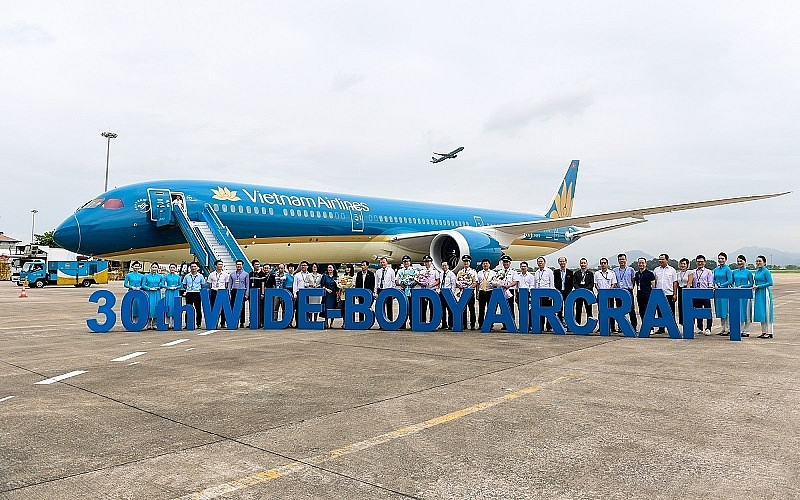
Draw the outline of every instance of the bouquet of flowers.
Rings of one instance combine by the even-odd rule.
[[[354,287],[355,282],[353,276],[343,275],[337,279],[337,284],[339,288],[337,299],[340,301],[344,301],[345,289]]]
[[[430,271],[426,268],[421,270],[416,273],[415,279],[418,284],[424,288],[429,288],[429,286],[434,280],[430,279],[432,278]]]
[[[510,284],[513,276],[512,270],[509,268],[508,270],[502,267],[501,267],[495,271],[495,276],[492,280],[491,283],[494,288],[501,288]],[[505,289],[504,294],[506,298],[510,298],[513,294],[509,289]]]
[[[464,289],[471,288],[475,285],[476,281],[475,277],[466,269],[462,269],[456,276],[457,292],[458,297],[460,298],[461,293]]]
[[[415,272],[412,267],[407,269],[401,269],[397,274],[397,279],[403,287],[404,293],[406,296],[410,296],[411,291],[411,287],[416,283]]]

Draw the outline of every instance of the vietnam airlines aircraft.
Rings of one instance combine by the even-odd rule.
[[[579,161],[572,160],[548,210],[542,215],[483,208],[474,208],[227,182],[188,180],[167,180],[142,183],[113,189],[86,203],[56,229],[54,239],[70,251],[106,259],[180,262],[188,260],[192,254],[207,268],[218,258],[231,270],[235,259],[258,259],[264,262],[296,262],[300,260],[340,263],[385,258],[398,263],[406,253],[418,262],[428,253],[438,265],[448,259],[452,269],[461,268],[461,255],[470,254],[474,263],[488,257],[495,264],[504,252],[516,260],[528,260],[554,252],[585,236],[644,222],[647,215],[770,198],[787,193],[754,195],[573,216],[572,211]],[[605,222],[611,224],[595,228],[590,225]]]
[[[431,163],[437,163],[449,159],[456,158],[458,153],[465,149],[464,147],[460,147],[448,153],[438,153],[434,152],[433,154],[441,156],[438,158],[436,157],[432,157]]]

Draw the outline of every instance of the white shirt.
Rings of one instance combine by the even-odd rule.
[[[676,270],[670,266],[663,267],[659,266],[652,270],[656,277],[656,288],[664,290],[665,295],[669,296],[674,294],[674,284],[678,279]]]
[[[612,288],[612,285],[617,285],[617,279],[615,274],[613,270],[609,269],[607,271],[597,270],[594,274],[595,285],[597,289],[608,289]]]
[[[207,281],[210,285],[211,289],[216,290],[221,290],[226,289],[229,281],[230,275],[224,270],[220,272],[214,271],[208,277]]]
[[[456,290],[456,275],[450,270],[442,271],[442,275],[440,285],[440,289],[446,289]]]
[[[386,288],[395,288],[395,275],[394,271],[391,267],[387,265],[386,268],[381,268],[375,272],[376,277],[375,281],[376,291]]]
[[[417,277],[419,277],[421,273],[427,272],[429,277],[428,280],[428,284],[426,288],[431,289],[437,289],[439,285],[436,285],[437,280],[440,280],[440,274],[438,270],[431,266],[430,268],[423,267],[422,270],[417,271]]]
[[[298,290],[306,288],[306,280],[310,273],[306,272],[298,271],[294,276],[293,284],[292,289],[295,296],[297,295]]]
[[[495,272],[492,270],[486,270],[481,269],[480,271],[477,271],[477,290],[481,291],[484,290],[484,281],[486,291],[494,289],[492,282],[495,276]]]
[[[535,288],[535,277],[533,273],[528,272],[526,273],[517,273],[516,277],[518,282],[516,289],[524,288],[529,289]]]
[[[545,267],[544,269],[537,269],[534,274],[534,288],[548,288],[555,289],[554,280],[554,276],[553,271],[549,268]]]

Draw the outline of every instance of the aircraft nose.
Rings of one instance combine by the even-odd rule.
[[[76,215],[74,215],[59,225],[56,229],[53,235],[55,241],[64,248],[79,254],[80,250],[81,237],[80,228]]]

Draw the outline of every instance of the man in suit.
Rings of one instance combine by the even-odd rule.
[[[554,271],[554,280],[555,288],[559,290],[564,301],[572,290],[573,288],[573,272],[571,269],[567,269],[567,258],[563,256],[558,258],[559,269]],[[564,312],[563,301],[562,303],[562,307],[558,314],[559,319],[564,325],[564,320],[563,316]]]
[[[573,289],[584,288],[594,293],[594,279],[592,271],[588,270],[588,261],[584,258],[580,258],[580,269],[574,272],[573,277]],[[576,308],[575,315],[577,323],[581,324],[582,316],[582,310],[585,309],[588,318],[593,318],[592,305],[582,299],[578,299],[576,302]],[[568,314],[573,314],[573,312],[569,310]]]
[[[374,296],[376,292],[376,287],[375,274],[370,270],[368,261],[364,260],[361,263],[361,271],[356,274],[355,281],[355,288],[363,288],[369,290]],[[359,312],[359,320],[364,321],[364,315]]]

